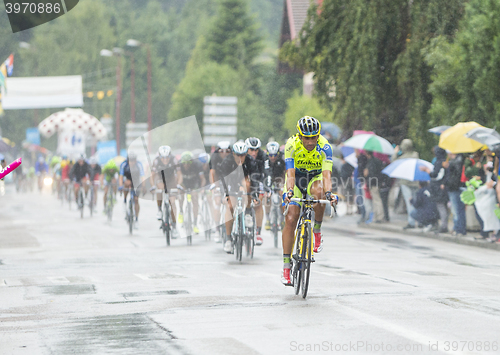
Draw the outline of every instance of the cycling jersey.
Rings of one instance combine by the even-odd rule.
[[[196,160],[192,160],[189,164],[180,164],[180,170],[183,177],[183,182],[182,184],[185,188],[194,189],[201,187],[201,176],[203,176],[203,168],[201,162]]]
[[[100,175],[102,171],[102,170],[99,164],[96,164],[94,168],[90,167],[90,172],[91,170],[90,177],[91,181],[98,180]]]
[[[128,160],[125,160],[120,166],[120,175],[131,181],[133,186],[133,184],[134,180],[140,183],[142,179],[140,178],[144,176],[144,170],[142,164],[138,161],[137,160],[135,164],[131,165],[130,165]]]
[[[153,162],[151,170],[154,175],[155,182],[163,182],[163,178],[161,172],[163,171],[166,183],[167,183],[167,187],[172,188],[176,186],[176,167],[173,162],[173,158],[168,158],[168,161],[165,165],[160,157],[156,157]]]
[[[119,172],[119,168],[116,164],[116,162],[112,159],[106,163],[102,169],[102,174],[104,175],[104,179],[108,182],[109,182],[113,179],[115,174]]]
[[[216,181],[220,179],[219,173],[220,169],[220,166],[224,160],[221,154],[220,148],[212,153],[209,163],[209,166],[210,170],[214,169],[215,173],[214,180]]]
[[[230,191],[237,191],[239,186],[241,185],[241,181],[249,176],[249,172],[246,158],[242,165],[242,169],[238,169],[237,173],[232,173],[237,169],[238,165],[235,160],[232,153],[225,158],[219,166],[218,175],[223,178]]]
[[[285,162],[281,153],[282,152],[278,152],[278,154],[277,158],[274,163],[270,160],[269,159],[270,168],[270,172],[268,177],[266,180],[266,186],[270,188],[273,182],[283,183],[283,180],[285,176],[286,167]]]
[[[295,168],[296,173],[319,174],[323,171],[329,170],[331,171],[333,164],[333,158],[332,149],[326,138],[321,135],[320,134],[316,148],[309,152],[303,145],[298,135],[294,135],[288,139],[285,149],[285,156],[286,170]]]
[[[41,163],[37,161],[35,164],[35,172],[37,175],[44,172],[48,173],[49,172],[49,168],[46,162]]]
[[[70,177],[74,180],[79,183],[86,175],[90,176],[91,172],[91,170],[90,165],[86,162],[84,162],[81,166],[78,162],[73,165],[73,166],[70,173]]]
[[[253,158],[249,153],[246,157],[245,161],[247,165],[249,174],[251,181],[263,182],[265,177],[268,173],[269,169],[269,162],[267,154],[263,150],[259,148],[256,158]]]
[[[320,135],[315,149],[308,151],[302,143],[298,135],[294,135],[288,139],[285,149],[285,161],[286,169],[295,169],[295,184],[298,189],[294,194],[296,196],[309,190],[313,182],[317,180],[322,180],[322,171],[332,171],[333,159],[332,149],[326,138]]]

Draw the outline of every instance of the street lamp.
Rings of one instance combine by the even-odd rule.
[[[120,154],[120,117],[121,95],[121,56],[118,55],[116,70],[117,87],[116,106],[116,110],[115,114],[116,118],[116,142],[117,154]],[[114,52],[106,49],[102,49],[99,54],[104,57],[112,57],[116,54]]]
[[[152,73],[151,58],[150,47],[148,44],[144,44],[137,40],[133,39],[129,39],[126,43],[127,46],[132,47],[146,47],[147,51],[147,85],[148,107],[148,113],[147,111],[148,119],[148,131],[152,131]]]

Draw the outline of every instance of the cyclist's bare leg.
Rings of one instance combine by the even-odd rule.
[[[124,189],[125,187],[124,194],[124,201],[126,201],[128,194],[128,189],[130,189],[131,185],[131,181],[127,179],[128,180],[124,181]]]
[[[312,196],[316,199],[325,199],[326,197],[324,196],[323,185],[322,181],[318,181],[320,180],[314,182],[311,186],[311,192]],[[322,204],[315,204],[314,208],[315,214],[315,221],[322,222],[323,220],[324,213],[326,208],[326,205]]]
[[[215,206],[213,209],[213,213],[212,215],[216,223],[217,226],[220,220],[220,209],[221,203],[222,203],[220,194],[216,192],[213,197],[214,198]]]
[[[135,209],[135,213],[136,219],[137,220],[139,215],[140,209],[139,202],[139,198],[136,194],[136,196],[134,196]]]
[[[74,185],[74,189],[75,201],[79,202],[78,201],[78,195],[80,187],[80,183],[75,183]]]
[[[162,201],[163,203],[162,197],[163,199],[162,193],[157,193],[157,204],[159,211],[161,211]],[[161,182],[157,182],[157,186],[156,184],[157,189],[162,190],[164,189],[164,184]]]
[[[296,205],[290,204],[288,210],[288,212],[285,218],[285,225],[282,232],[282,236],[283,254],[292,255],[292,251],[294,242],[294,234],[300,212],[300,207]]]
[[[104,193],[103,200],[104,206],[106,206],[107,196],[108,191],[109,187],[109,184],[106,184],[104,188]]]
[[[176,222],[176,206],[175,202],[176,198],[175,197],[171,197],[169,198],[171,209],[171,215],[173,223],[174,225]]]
[[[253,202],[256,204],[254,205],[256,220],[256,224],[259,229],[262,227],[263,217],[263,212],[262,203],[264,195],[263,194],[259,194],[258,198],[258,202]]]
[[[229,205],[227,205],[225,216],[225,220],[226,220],[225,224],[226,230],[226,234],[229,238],[231,235],[233,224],[233,217],[231,213],[231,208],[230,210]],[[233,207],[236,206],[236,198],[232,196],[228,197],[230,198],[231,204]]]

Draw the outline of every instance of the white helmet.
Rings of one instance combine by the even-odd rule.
[[[268,153],[271,155],[274,155],[278,153],[279,151],[280,146],[279,143],[272,141],[274,142],[270,142],[266,145]]]
[[[257,149],[261,147],[261,142],[258,138],[254,137],[250,137],[246,139],[245,142],[249,149]]]
[[[89,164],[91,165],[99,163],[98,162],[98,161],[96,157],[91,157],[89,160]]]
[[[199,153],[198,160],[203,164],[205,164],[209,162],[210,160],[210,155],[205,152],[204,152],[200,154]]]
[[[171,148],[168,146],[160,146],[158,149],[158,155],[162,158],[166,158],[170,156],[171,152]]]
[[[248,151],[248,147],[245,142],[241,141],[237,141],[239,142],[234,143],[232,147],[233,152],[238,155],[243,155],[247,153]]]
[[[217,143],[218,148],[223,150],[225,149],[229,149],[230,147],[230,142],[228,141],[221,141]]]

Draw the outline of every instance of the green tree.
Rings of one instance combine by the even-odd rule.
[[[263,46],[261,39],[257,29],[258,27],[253,18],[249,15],[248,4],[246,0],[220,0],[219,11],[212,24],[206,36],[206,47],[208,56],[211,60],[221,64],[227,64],[235,69],[245,68],[249,68],[257,56],[261,53]]]

